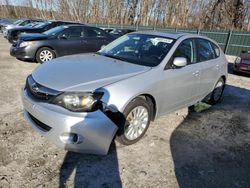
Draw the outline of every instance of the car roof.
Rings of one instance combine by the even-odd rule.
[[[24,18],[22,19],[18,19],[20,20],[27,21],[25,20],[38,21],[43,21],[43,19],[35,18]]]
[[[73,24],[61,25],[57,27],[63,27],[67,28],[74,27],[86,27],[86,25],[80,24],[79,24],[75,23],[77,24]]]
[[[73,21],[69,21],[59,20],[48,20],[48,22],[57,22],[70,23],[74,24],[75,23],[81,24],[83,23]]]
[[[154,35],[164,37],[175,39],[177,39],[183,36],[188,36],[192,37],[193,36],[198,36],[194,34],[185,33],[177,32],[165,32],[154,30],[148,30],[146,31],[142,31],[132,32],[135,33],[141,34]]]

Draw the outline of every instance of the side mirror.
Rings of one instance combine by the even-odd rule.
[[[179,67],[183,67],[187,65],[187,59],[183,57],[176,57],[175,59],[174,57],[173,64],[174,66]]]
[[[68,38],[66,34],[61,35],[59,38],[62,39],[67,39]]]

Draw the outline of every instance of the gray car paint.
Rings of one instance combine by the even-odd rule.
[[[33,77],[38,83],[50,88],[61,91],[81,91],[83,92],[96,90],[105,92],[101,99],[107,108],[122,112],[131,100],[140,95],[145,94],[153,97],[156,104],[156,117],[196,103],[201,100],[212,91],[216,83],[221,76],[227,76],[227,62],[221,49],[220,56],[216,59],[209,61],[186,66],[179,69],[165,69],[167,63],[177,47],[183,40],[190,38],[204,38],[211,41],[211,39],[196,35],[185,34],[161,33],[152,31],[148,32],[140,32],[142,33],[175,38],[177,40],[169,52],[160,64],[153,68],[137,65],[116,60],[106,57],[93,54],[79,55],[70,56],[56,59],[50,62],[44,64],[37,68],[32,74]],[[57,106],[33,102],[34,107],[28,108],[26,104],[23,108],[36,115],[40,119],[46,121],[47,116],[51,119],[50,125],[55,127],[60,126],[67,126],[65,125],[53,125],[62,120],[56,116],[66,115],[65,120],[70,122],[71,116],[78,114],[70,112]],[[111,136],[117,128],[113,122],[109,122],[109,127],[96,138],[95,142],[100,142],[103,136],[108,138],[111,143]],[[39,117],[35,109],[41,105],[52,108],[49,115],[46,109],[40,111]],[[82,152],[86,146],[68,146],[67,149]],[[108,151],[107,145],[97,149],[93,152],[105,154],[104,151]],[[107,122],[104,114],[101,112],[95,116],[96,120],[103,119]],[[60,146],[57,133],[56,138],[48,137],[49,141],[50,140]],[[86,134],[90,135],[99,128],[97,126],[92,130],[90,125]],[[24,101],[27,96],[24,95]]]

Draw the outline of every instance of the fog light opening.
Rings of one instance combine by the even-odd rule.
[[[81,142],[80,136],[78,134],[72,133],[63,133],[60,137],[61,141],[66,144],[80,144]]]

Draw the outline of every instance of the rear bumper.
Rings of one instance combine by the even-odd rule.
[[[15,57],[19,59],[30,60],[35,60],[35,56],[36,50],[32,48],[29,46],[20,48],[18,47],[11,46],[10,51],[10,55]]]
[[[107,154],[111,143],[118,128],[102,111],[98,110],[94,112],[86,113],[74,113],[67,110],[61,107],[47,103],[37,102],[31,99],[27,94],[24,89],[22,92],[22,98],[24,109],[24,114],[26,119],[29,123],[33,129],[34,129],[53,143],[59,147],[70,151],[86,153],[99,154],[103,155]],[[77,139],[72,140],[69,135],[77,135]],[[39,125],[39,122],[46,125],[45,130],[43,126]]]

